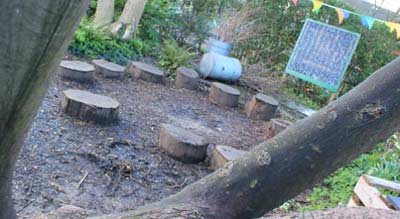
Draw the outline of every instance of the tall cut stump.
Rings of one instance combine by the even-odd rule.
[[[257,120],[263,120],[268,121],[275,117],[280,103],[273,98],[269,96],[260,93],[256,95],[252,98],[252,99],[247,105],[246,103],[245,111],[246,115],[250,118]]]
[[[89,83],[93,81],[94,79],[94,74],[95,70],[94,66],[84,62],[78,61],[62,61],[60,65],[60,74],[63,78],[76,81],[79,82],[84,82]]]
[[[127,71],[131,74],[132,74],[135,79],[138,79],[154,83],[160,83],[160,84],[164,83],[165,77],[164,72],[154,66],[139,62],[132,62],[129,67]]]
[[[96,72],[106,78],[121,79],[124,77],[125,73],[125,67],[122,66],[105,60],[94,60],[93,63],[95,66]]]
[[[216,170],[222,167],[228,162],[233,161],[248,154],[248,152],[240,150],[231,147],[220,145],[218,145],[213,148],[212,149],[210,160],[210,165],[211,169]]]
[[[209,99],[211,102],[220,106],[235,107],[237,107],[239,103],[240,91],[230,86],[228,86],[224,84],[214,82],[216,83],[212,83],[210,90]]]
[[[282,132],[292,125],[293,123],[289,121],[280,119],[273,119],[271,120],[270,131],[272,136],[275,136]]]
[[[161,129],[159,142],[159,146],[170,156],[176,159],[185,163],[198,163],[204,161],[206,157],[208,144],[204,138],[194,133],[176,126],[168,124],[162,124]]]
[[[190,90],[197,90],[199,86],[199,74],[195,71],[192,69],[190,69],[185,67],[181,67],[177,69],[177,73],[176,77],[175,82],[176,87],[180,89],[182,88]]]
[[[62,111],[67,114],[78,118],[83,121],[89,122],[93,122],[103,124],[108,124],[114,122],[118,119],[118,113],[120,104],[115,100],[109,97],[103,96],[80,90],[68,90],[63,92],[63,98],[61,104]]]

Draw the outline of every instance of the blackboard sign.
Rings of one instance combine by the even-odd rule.
[[[337,92],[343,80],[346,71],[350,63],[351,59],[359,41],[360,35],[361,34],[355,33],[313,20],[307,19],[304,26],[288,64],[286,68],[286,72],[297,77],[325,88],[333,92]]]

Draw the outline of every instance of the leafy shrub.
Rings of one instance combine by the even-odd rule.
[[[339,25],[336,11],[325,7],[321,9],[320,13],[317,15],[311,12],[312,6],[310,1],[300,1],[299,7],[294,7],[286,0],[277,0],[273,1],[265,0],[252,0],[248,2],[255,8],[259,8],[257,16],[259,29],[263,31],[263,37],[252,39],[240,44],[236,52],[238,56],[248,60],[250,64],[258,63],[260,62],[265,63],[268,70],[263,74],[272,74],[279,75],[283,73],[306,18],[310,18],[334,25],[355,32],[361,33],[361,38],[356,52],[354,56],[350,67],[347,72],[344,86],[339,95],[341,95],[348,91],[368,77],[369,75],[395,58],[391,51],[400,49],[400,45],[396,40],[394,33],[390,33],[388,28],[384,24],[377,22],[372,30],[369,30],[360,24],[360,18],[352,15],[343,25]],[[291,77],[287,87],[294,93],[306,96],[320,106],[323,106],[328,100],[330,93],[324,89],[309,83],[299,83],[299,80]],[[339,1],[333,0],[327,0],[326,3],[350,10],[352,10],[349,6]]]
[[[398,134],[391,137],[385,144],[381,144],[372,152],[361,156],[345,167],[339,170],[324,180],[322,186],[314,188],[312,192],[308,198],[310,202],[307,206],[301,207],[305,210],[317,210],[337,207],[338,204],[347,204],[354,188],[360,176],[364,174],[367,174],[389,180],[400,181],[400,139]],[[382,192],[386,193],[388,192],[384,191]]]
[[[159,58],[159,65],[170,73],[170,76],[175,77],[176,72],[177,68],[182,67],[189,67],[190,63],[190,60],[194,58],[194,53],[192,53],[187,49],[183,47],[179,47],[178,44],[175,40],[167,40],[164,42],[164,46],[161,52],[161,54]]]
[[[95,59],[96,58],[101,58],[118,63],[123,64],[127,64],[131,60],[135,59],[149,49],[145,42],[144,42],[138,38],[134,40],[130,41],[124,41],[108,36],[109,35],[97,29],[93,29],[86,18],[81,24],[76,32],[75,32],[73,40],[70,45],[68,51],[73,55],[79,57]]]

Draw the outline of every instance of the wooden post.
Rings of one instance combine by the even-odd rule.
[[[175,82],[176,87],[180,89],[180,88],[184,88],[190,90],[194,90],[198,89],[199,85],[199,74],[195,71],[191,69],[185,67],[181,67],[177,69],[177,73],[176,77]]]
[[[95,60],[93,61],[97,73],[102,75],[106,78],[112,78],[121,79],[124,77],[125,73],[125,67],[119,65],[103,60]]]
[[[231,147],[220,145],[218,145],[212,148],[212,150],[210,160],[210,165],[211,169],[216,170],[222,167],[228,162],[233,161],[241,157],[244,157],[248,152],[240,150]]]
[[[204,138],[194,133],[176,126],[168,124],[162,124],[160,133],[159,146],[170,156],[185,163],[196,163],[204,161],[206,157],[207,150],[208,144]]]
[[[239,103],[240,91],[232,87],[219,83],[212,83],[210,90],[209,99],[211,102],[220,106],[235,107],[237,107]]]
[[[108,124],[116,121],[118,118],[119,103],[115,100],[109,97],[107,97],[80,90],[68,90],[63,92],[63,98],[61,104],[62,109],[66,114],[77,117],[84,121],[91,121],[102,124]]]
[[[164,73],[164,72],[154,66],[139,62],[132,62],[128,68],[127,71],[132,74],[134,78],[154,83],[164,83],[165,78]]]
[[[292,125],[292,123],[288,121],[281,119],[272,119],[271,121],[271,125],[270,132],[272,136],[272,137],[277,135],[285,130]]]
[[[79,82],[92,82],[94,78],[94,74],[95,70],[94,66],[84,62],[78,61],[62,61],[60,65],[60,73],[62,77],[67,79],[72,80]]]
[[[245,111],[246,115],[250,118],[257,120],[263,120],[268,121],[275,117],[276,114],[280,103],[273,98],[263,94],[259,93],[259,94],[255,95],[252,99],[247,105],[246,103]]]

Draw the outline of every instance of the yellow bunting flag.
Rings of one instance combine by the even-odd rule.
[[[320,10],[323,5],[323,2],[321,1],[315,0],[311,1],[313,2],[313,8],[312,12],[316,13],[317,14],[318,14]]]
[[[292,0],[293,4],[296,6],[298,6],[298,0]]]
[[[398,39],[400,39],[400,24],[396,23],[394,23],[394,28],[396,31],[397,40]]]
[[[390,28],[390,32],[392,33],[395,29],[396,25],[396,23],[386,21],[385,24],[386,26]]]

